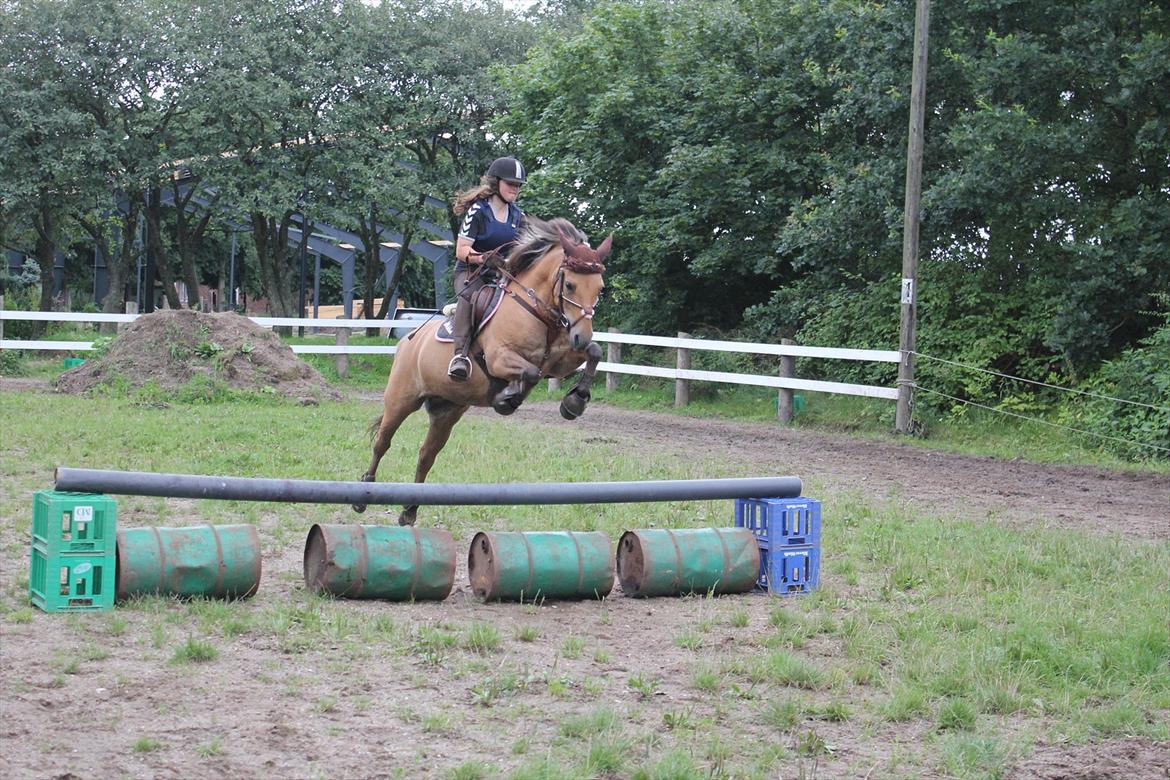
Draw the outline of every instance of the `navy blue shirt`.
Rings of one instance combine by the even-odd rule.
[[[468,208],[461,226],[459,238],[472,240],[472,250],[478,253],[487,252],[503,247],[502,254],[506,256],[512,245],[517,239],[524,214],[520,208],[513,203],[508,204],[508,214],[505,221],[498,221],[489,202],[485,200],[477,200]],[[459,260],[456,264],[456,270],[467,270],[468,264]]]

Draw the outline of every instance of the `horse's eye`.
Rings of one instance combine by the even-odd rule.
[[[567,292],[572,293],[576,291],[576,284],[570,281],[566,281],[565,286]]]

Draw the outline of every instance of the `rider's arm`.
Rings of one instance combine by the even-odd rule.
[[[473,246],[474,239],[462,237],[461,235],[457,240],[455,252],[456,259],[465,262],[473,264],[479,263],[481,259],[481,254],[474,251]]]
[[[480,262],[480,253],[474,251],[473,246],[475,240],[484,230],[484,220],[480,203],[476,202],[470,206],[464,218],[457,238],[455,253],[456,259],[463,262],[474,264]]]

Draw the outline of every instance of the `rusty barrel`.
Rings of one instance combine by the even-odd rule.
[[[514,600],[604,598],[612,590],[614,579],[614,561],[610,539],[600,532],[479,532],[472,540],[468,558],[469,577],[475,595],[486,600]]]
[[[183,597],[248,598],[257,591],[261,577],[261,547],[258,533],[252,525],[203,525],[177,528],[153,527],[118,529],[116,536],[116,593],[119,601],[136,595],[157,594]]]
[[[625,532],[619,541],[617,555],[617,570],[624,594],[635,597],[668,596],[695,593],[738,593],[752,590],[759,576],[760,556],[756,538],[750,530],[742,528],[668,529],[634,530]]]
[[[457,557],[455,543],[450,533],[440,529],[423,529],[412,527],[361,525],[332,525],[314,524],[309,532],[304,549],[304,574],[306,585],[310,590],[339,597],[394,600],[441,600],[446,598],[453,587]]]

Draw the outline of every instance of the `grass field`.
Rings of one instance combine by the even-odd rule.
[[[308,595],[300,582],[299,551],[311,522],[359,522],[347,508],[120,497],[120,524],[129,525],[251,522],[261,528],[266,566],[261,596],[238,604],[146,599],[104,614],[43,615],[27,603],[28,523],[32,491],[49,487],[54,466],[353,480],[369,457],[365,430],[378,405],[356,400],[305,408],[263,396],[208,403],[173,403],[157,397],[72,397],[6,391],[0,399],[0,562],[0,626],[6,645],[38,643],[38,652],[10,654],[0,678],[6,711],[32,713],[37,699],[80,697],[96,688],[121,690],[134,679],[178,682],[194,691],[194,708],[217,705],[226,678],[298,716],[290,728],[315,749],[282,767],[291,776],[365,776],[345,754],[354,741],[388,735],[404,745],[378,770],[386,776],[495,777],[1000,777],[1036,744],[1095,742],[1133,736],[1170,741],[1169,544],[1055,529],[1022,530],[935,517],[853,493],[826,493],[812,479],[808,493],[825,501],[824,587],[809,598],[773,599],[758,595],[637,602],[617,597],[600,604],[478,606],[468,597],[437,606],[339,602]],[[528,430],[503,418],[467,417],[432,473],[431,481],[487,482],[739,476],[746,464],[590,439],[587,425]],[[125,771],[252,774],[256,745],[243,740],[251,727],[224,711],[194,739],[167,725],[193,720],[192,711],[166,697],[98,708],[105,760]],[[434,507],[421,513],[421,523],[446,527],[465,545],[476,530],[601,530],[615,539],[625,528],[728,525],[729,501],[642,506]],[[411,474],[423,420],[409,420],[381,467],[382,480]],[[3,751],[51,755],[54,741],[16,745],[10,731]],[[369,514],[361,522],[392,522],[390,515]]]

